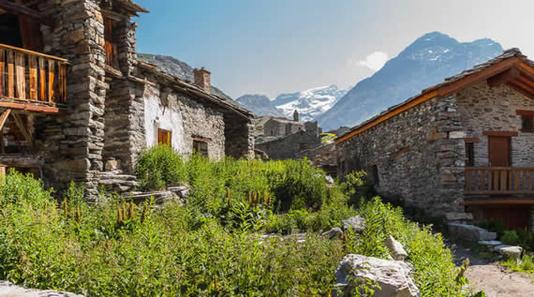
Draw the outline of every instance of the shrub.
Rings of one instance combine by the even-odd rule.
[[[524,255],[519,261],[515,259],[509,259],[503,262],[502,263],[503,266],[508,268],[512,270],[512,271],[530,273],[534,273],[534,260],[532,255]]]
[[[500,239],[505,243],[512,245],[514,245],[518,244],[520,240],[519,237],[519,236],[516,231],[511,230],[507,230],[503,232],[503,234]]]
[[[160,145],[151,148],[141,153],[137,162],[135,171],[139,181],[140,187],[144,190],[160,190],[168,186],[174,185],[186,179],[184,163],[180,155],[173,150],[170,146],[164,145]]]

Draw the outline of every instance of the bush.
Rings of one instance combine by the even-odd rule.
[[[0,186],[0,278],[30,287],[63,290],[94,296],[330,296],[334,287],[336,267],[343,256],[349,252],[384,258],[388,256],[384,241],[390,234],[405,245],[414,268],[414,280],[421,290],[421,296],[460,296],[460,287],[450,251],[446,249],[440,236],[405,219],[401,210],[381,202],[379,198],[363,201],[358,211],[348,206],[348,198],[337,185],[327,186],[322,171],[313,168],[305,161],[270,162],[226,160],[212,163],[196,155],[179,166],[179,180],[192,185],[191,198],[185,207],[170,203],[163,208],[154,208],[151,201],[136,205],[111,195],[98,204],[88,204],[82,200],[83,189],[72,185],[59,205],[41,183],[26,175],[11,172]],[[260,238],[266,232],[290,233],[296,230],[318,231],[341,225],[341,220],[358,213],[366,219],[367,227],[361,235],[349,234],[345,240],[328,240],[315,233],[307,233],[305,242],[280,237]],[[145,159],[156,160],[158,152]],[[143,164],[155,164],[160,161],[148,162]]]
[[[359,210],[360,215],[366,219],[366,227],[362,234],[349,236],[348,243],[348,250],[353,253],[382,258],[388,258],[388,252],[385,246],[385,241],[390,234],[403,244],[409,255],[408,261],[414,266],[414,279],[421,292],[421,296],[461,296],[461,290],[462,282],[456,280],[458,276],[458,272],[453,262],[453,257],[451,251],[447,249],[440,234],[433,234],[429,227],[420,228],[417,224],[405,219],[401,210],[383,202],[377,197],[367,202],[363,202]]]
[[[151,148],[141,153],[138,160],[135,171],[138,178],[141,190],[160,190],[168,186],[175,185],[185,180],[185,168],[181,156],[173,150],[170,146],[164,145],[160,145]]]
[[[529,273],[532,274],[534,273],[534,260],[532,255],[524,255],[519,261],[515,259],[509,259],[503,262],[502,263],[503,266],[508,268],[512,270],[512,271]]]
[[[501,239],[501,241],[507,244],[514,245],[518,244],[520,240],[519,237],[519,236],[516,231],[511,230],[507,230],[503,232],[503,234],[500,239]]]

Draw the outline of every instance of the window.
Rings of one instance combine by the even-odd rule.
[[[474,143],[472,142],[467,142],[466,144],[465,142],[466,158],[466,162],[465,166],[468,167],[474,167],[475,163],[475,156]]]
[[[106,64],[115,68],[119,68],[118,58],[117,47],[118,49],[118,44],[116,40],[115,33],[116,21],[108,17],[104,17],[104,36],[105,46],[104,44],[106,59]]]
[[[534,133],[534,111],[526,110],[517,110],[516,112],[521,118],[521,131],[523,132]]]
[[[172,132],[168,130],[160,129],[158,129],[158,144],[161,145],[167,145],[172,146]]]
[[[524,132],[530,132],[530,133],[534,132],[534,116],[530,115],[522,115],[521,118],[521,123],[522,123],[521,127],[521,131]]]
[[[203,156],[208,157],[208,144],[206,141],[195,139],[197,140],[193,140],[193,153],[198,154]]]

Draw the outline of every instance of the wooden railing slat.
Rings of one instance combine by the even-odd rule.
[[[14,52],[8,49],[7,54],[7,97],[11,98],[15,98],[15,77],[14,56]]]
[[[0,48],[0,96],[4,96],[5,92],[5,88],[4,83],[5,85],[5,78],[4,80],[5,74],[5,50]]]
[[[39,57],[38,61],[39,73],[39,100],[42,101],[46,101],[47,99],[47,89],[46,91],[47,86],[46,71],[45,60],[43,57]]]
[[[17,98],[20,99],[27,99],[26,94],[26,88],[25,61],[25,57],[22,53],[16,52],[15,55],[15,64],[16,84],[16,88]]]
[[[34,56],[30,56],[29,59],[29,85],[30,99],[33,100],[37,100],[38,98],[38,77],[37,62],[37,58]]]
[[[48,62],[48,102],[55,102],[55,62],[50,60]]]

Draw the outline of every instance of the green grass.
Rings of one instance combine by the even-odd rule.
[[[517,272],[521,272],[530,274],[534,274],[534,259],[532,255],[524,255],[519,261],[514,259],[509,259],[500,263],[507,268],[513,271]]]
[[[60,204],[38,180],[12,171],[0,187],[0,278],[29,287],[65,290],[92,296],[329,296],[334,288],[336,266],[346,253],[356,253],[383,258],[388,256],[384,244],[387,235],[392,235],[405,245],[414,268],[414,278],[421,291],[421,296],[462,296],[451,254],[444,246],[441,236],[433,234],[428,227],[419,226],[405,219],[401,210],[381,202],[379,198],[363,200],[354,208],[351,203],[363,184],[355,179],[344,185],[326,185],[323,172],[312,167],[305,161],[264,162],[225,160],[217,163],[196,157],[188,161],[179,160],[179,182],[191,185],[193,193],[185,207],[170,202],[163,208],[155,208],[148,202],[138,205],[125,201],[114,195],[104,194],[99,204],[86,204],[83,199],[83,189],[72,185]],[[327,240],[317,233],[340,224],[341,220],[356,214],[362,215],[367,220],[367,228],[361,235],[349,234],[345,240]],[[284,234],[307,231],[305,243],[275,238],[260,240],[260,235],[270,232]]]

